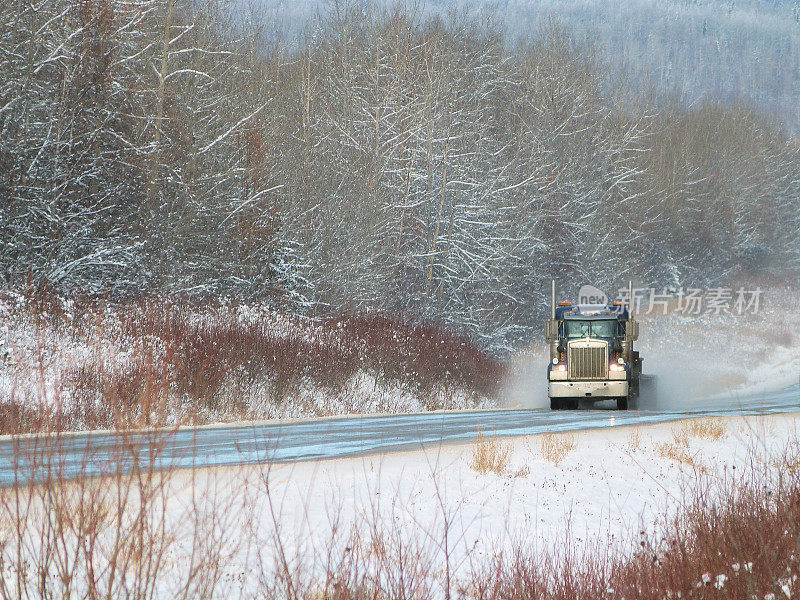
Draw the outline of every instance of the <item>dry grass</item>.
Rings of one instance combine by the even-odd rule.
[[[705,472],[705,468],[697,458],[698,452],[691,452],[690,447],[690,431],[685,423],[680,427],[672,429],[672,440],[668,442],[664,442],[657,445],[656,450],[658,456],[663,459],[671,460],[678,463],[686,465],[699,472]]]
[[[630,450],[634,451],[639,449],[641,445],[641,435],[639,427],[634,427],[630,432],[627,438],[627,446]]]
[[[800,475],[800,440],[794,439],[787,447],[784,453],[780,458],[773,461],[772,465],[780,471],[778,472],[787,473],[791,478]]]
[[[721,439],[727,434],[727,427],[725,423],[722,419],[713,417],[708,418],[692,419],[685,424],[691,437],[714,441]]]
[[[470,466],[473,470],[481,474],[492,473],[499,475],[503,475],[508,470],[509,462],[513,450],[510,443],[505,443],[495,437],[486,437],[480,431],[475,443],[472,448],[472,455]]]
[[[514,478],[525,478],[529,476],[531,472],[530,468],[527,464],[514,472],[512,476]]]
[[[548,433],[541,436],[540,441],[540,452],[543,459],[557,466],[575,449],[576,445],[575,435],[569,434],[556,434]]]
[[[713,441],[721,440],[727,433],[727,426],[723,420],[719,418],[710,417],[690,420],[684,422],[679,426],[672,429],[672,440],[656,445],[657,453],[661,458],[671,460],[688,466],[700,472],[705,472],[705,467],[698,458],[699,451],[692,452],[690,448],[690,439],[695,438]]]
[[[800,473],[800,456],[791,456],[777,462],[775,466],[793,476]]]

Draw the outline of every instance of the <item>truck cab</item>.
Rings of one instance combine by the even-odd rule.
[[[615,400],[617,409],[626,411],[639,394],[639,380],[642,369],[642,360],[633,347],[633,343],[638,337],[638,323],[631,318],[627,306],[615,302],[607,305],[574,305],[569,302],[553,303],[552,318],[547,324],[547,337],[550,347],[550,362],[547,369],[548,387],[551,409],[573,409],[578,407],[579,401]]]

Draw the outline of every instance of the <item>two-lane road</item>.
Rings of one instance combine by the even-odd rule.
[[[672,421],[688,417],[772,414],[800,411],[800,387],[794,386],[780,392],[702,402],[688,410],[644,410],[621,412],[610,410],[553,411],[547,410],[492,410],[371,416],[354,416],[298,421],[278,421],[249,424],[184,428],[168,431],[128,433],[104,432],[69,434],[51,437],[0,437],[0,486],[39,480],[51,472],[70,479],[80,475],[101,475],[136,464],[183,468],[239,465],[271,461],[283,462],[348,457],[467,440],[478,433],[511,436]]]

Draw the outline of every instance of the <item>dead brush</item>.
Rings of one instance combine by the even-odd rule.
[[[627,441],[627,445],[629,449],[634,450],[638,450],[641,445],[641,437],[640,430],[637,426],[631,430],[628,436]]]
[[[608,548],[598,547],[582,555],[570,551],[537,553],[520,548],[505,556],[500,555],[478,570],[466,587],[466,596],[475,600],[572,599],[635,598],[641,600],[662,600],[666,598],[708,599],[795,598],[800,590],[800,562],[797,555],[798,525],[800,521],[800,482],[797,475],[773,477],[757,466],[760,461],[751,455],[749,462],[752,466],[740,478],[709,481],[694,490],[688,489],[684,508],[651,535],[643,535],[631,552],[610,553]]]
[[[690,452],[690,440],[689,429],[684,423],[683,427],[672,429],[672,441],[658,444],[656,448],[657,455],[661,458],[671,460],[680,464],[686,465],[700,472],[705,472],[705,467],[697,459],[697,453]]]
[[[785,472],[791,477],[797,477],[800,473],[800,442],[796,438],[786,448],[782,456],[772,461],[772,465],[780,472]]]
[[[479,349],[467,338],[429,324],[415,323],[402,315],[391,315],[378,313],[354,316],[339,320],[323,322],[323,330],[333,331],[342,338],[342,346],[356,348],[367,368],[387,379],[407,383],[427,393],[443,385],[447,387],[464,387],[488,396],[495,395],[505,375],[505,364]]]
[[[540,452],[543,459],[557,466],[575,449],[576,445],[575,436],[570,434],[558,434],[548,433],[541,436],[540,443]]]
[[[723,420],[718,418],[710,417],[711,418],[694,419],[688,422],[687,426],[689,435],[693,437],[714,441],[723,438],[727,432],[727,428]]]
[[[472,469],[481,474],[494,473],[498,475],[502,475],[507,471],[512,449],[511,444],[506,444],[494,437],[488,438],[479,432],[475,443],[472,449],[472,459],[470,465]]]
[[[0,401],[0,433],[10,433],[144,427],[261,418],[292,411],[294,402],[307,415],[325,416],[337,412],[363,412],[361,381],[374,381],[371,400],[386,402],[385,387],[420,402],[427,410],[447,409],[489,400],[498,391],[506,370],[503,362],[478,348],[472,341],[435,326],[416,323],[404,317],[380,313],[334,318],[313,319],[245,306],[194,305],[161,297],[110,305],[61,299],[44,288],[26,295],[27,302],[19,302],[17,321],[37,321],[37,348],[29,350],[31,361],[48,366],[32,385],[23,374],[12,381],[21,390]],[[69,401],[43,403],[39,407],[21,399],[25,391],[51,375],[60,380],[58,391]],[[78,353],[71,346],[59,354],[44,341],[61,340],[69,335],[82,350]],[[51,353],[60,359],[44,363]],[[317,401],[331,397],[335,402]],[[322,394],[306,394],[311,389]]]

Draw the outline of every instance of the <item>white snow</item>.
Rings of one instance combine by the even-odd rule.
[[[659,402],[672,407],[695,404],[697,400],[723,395],[740,396],[776,391],[800,383],[800,314],[797,310],[795,292],[789,288],[783,289],[764,290],[762,305],[757,313],[739,315],[730,313],[693,315],[670,314],[665,316],[655,315],[642,317],[641,336],[637,346],[644,358],[644,372],[657,375],[659,382]]]
[[[748,394],[767,393],[784,389],[790,386],[800,384],[800,352],[797,347],[778,347],[773,349],[769,361],[756,365],[747,373],[747,382],[735,391]]]
[[[606,548],[629,552],[643,533],[653,534],[700,489],[698,485],[744,474],[754,457],[768,469],[797,435],[800,414],[763,417],[741,417],[716,420],[714,424],[724,427],[724,436],[715,440],[693,436],[686,422],[650,426],[610,428],[570,434],[576,447],[557,465],[542,458],[543,435],[502,440],[511,450],[510,464],[504,474],[480,474],[471,468],[473,442],[375,456],[272,466],[268,475],[285,553],[298,562],[306,561],[315,568],[312,549],[329,548],[334,529],[353,523],[366,535],[372,526],[400,539],[421,541],[429,553],[428,558],[440,573],[446,560],[441,548],[446,518],[449,526],[450,565],[454,575],[465,576],[471,565],[481,565],[500,552],[510,553],[521,544],[534,551],[564,553],[567,542],[576,553]],[[263,552],[271,556],[274,527],[264,498],[249,497]],[[266,475],[265,466],[210,470],[207,476],[223,479],[231,490]],[[667,450],[685,435],[689,439],[684,455],[692,458],[691,464],[670,458]],[[240,556],[232,569],[245,570],[253,558]]]
[[[428,597],[441,598],[441,585],[448,571],[455,585],[502,553],[508,558],[516,548],[580,557],[585,552],[629,553],[646,534],[653,534],[697,493],[713,493],[716,484],[746,475],[751,467],[771,474],[786,464],[777,461],[788,450],[797,456],[800,413],[765,417],[736,417],[702,422],[714,435],[701,434],[694,421],[638,427],[612,427],[570,434],[574,446],[557,461],[545,460],[547,444],[564,437],[530,436],[499,440],[511,454],[505,472],[480,474],[472,468],[475,441],[357,458],[286,464],[178,471],[169,474],[164,488],[156,480],[153,525],[165,547],[157,547],[164,573],[159,579],[157,597],[171,597],[172,587],[210,550],[221,570],[221,584],[214,597],[274,597],[263,586],[276,581],[276,573],[287,569],[311,586],[310,597],[336,562],[354,551],[361,570],[386,558],[382,577],[391,577],[391,566],[403,556],[435,586]],[[95,493],[106,494],[94,504],[103,506],[100,545],[114,543],[117,528],[114,506],[117,478],[82,486],[80,495],[56,495],[55,503],[72,498],[85,502]],[[37,547],[41,543],[36,523],[42,522],[37,510],[53,515],[56,509],[50,492],[32,488],[33,502],[20,495],[25,511],[26,559],[37,565]],[[0,547],[13,567],[15,528],[0,527]],[[2,518],[14,517],[14,501],[11,494],[0,511]],[[72,528],[58,534],[59,543],[72,544]],[[726,584],[715,572],[707,576],[719,589]],[[102,552],[93,558],[98,569],[103,563]],[[137,514],[137,502],[132,501],[126,511]]]

